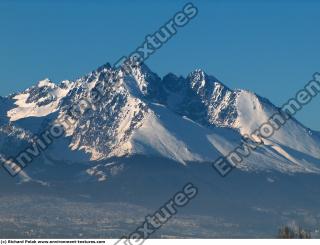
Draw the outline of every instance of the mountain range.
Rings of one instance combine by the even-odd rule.
[[[185,166],[192,162],[203,163],[212,162],[222,155],[226,155],[243,141],[243,135],[251,133],[261,125],[273,114],[281,110],[267,99],[246,90],[232,90],[214,77],[199,69],[192,72],[185,78],[171,73],[161,78],[144,64],[131,65],[129,71],[114,69],[107,63],[94,71],[74,81],[63,81],[58,84],[46,79],[20,93],[15,93],[5,97],[0,97],[0,158],[5,159],[15,156],[32,142],[33,137],[40,134],[51,124],[58,120],[67,120],[69,109],[79,101],[86,98],[99,87],[104,87],[104,95],[97,103],[93,103],[89,111],[74,121],[56,146],[43,151],[40,157],[41,164],[52,164],[56,161],[66,161],[79,164],[85,163],[97,168],[96,163],[115,157],[128,157],[138,155],[163,157]],[[296,120],[292,118],[256,151],[236,167],[244,171],[266,171],[275,170],[284,173],[320,173],[320,134],[304,126]],[[105,180],[100,169],[100,180]],[[91,167],[87,172],[94,173]]]
[[[144,64],[133,64],[125,70],[113,69],[110,64],[106,64],[77,80],[55,83],[46,78],[24,91],[0,98],[0,160],[13,159],[21,153],[26,153],[33,158],[14,179],[3,168],[0,172],[0,224],[4,228],[0,235],[25,238],[72,237],[118,238],[135,230],[147,214],[153,213],[189,181],[199,189],[199,195],[173,219],[153,236],[158,238],[179,237],[223,238],[240,237],[275,237],[278,228],[285,224],[294,223],[312,231],[312,236],[317,238],[320,225],[319,175],[320,171],[320,133],[306,127],[292,118],[246,158],[226,178],[222,178],[211,165],[215,160],[226,155],[244,141],[244,135],[249,134],[268,121],[269,117],[281,109],[267,99],[247,90],[232,90],[214,77],[199,69],[184,77],[170,73],[161,78]],[[46,131],[59,122],[68,122],[65,132],[44,147],[36,143]],[[81,101],[87,101],[91,106],[85,110],[80,106],[81,115],[70,120],[70,112]],[[100,91],[98,100],[92,101],[98,91]]]

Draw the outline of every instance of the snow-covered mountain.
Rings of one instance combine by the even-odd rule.
[[[92,175],[104,160],[109,165],[108,160],[120,157],[130,157],[135,155],[156,156],[169,159],[184,165],[191,163],[210,163],[222,155],[226,155],[243,141],[242,136],[254,131],[279,109],[268,100],[248,91],[230,89],[213,76],[207,75],[203,70],[195,70],[186,77],[179,77],[171,73],[161,78],[145,65],[132,65],[128,72],[113,69],[108,63],[76,81],[66,81],[56,84],[47,79],[24,91],[4,98],[0,97],[0,159],[7,159],[16,155],[31,144],[35,136],[39,136],[55,121],[70,121],[70,110],[82,100],[89,101],[90,108],[82,112],[82,117],[72,119],[72,125],[66,128],[66,133],[38,157],[40,164],[51,165],[61,161],[77,164],[89,164],[86,173]],[[247,159],[237,167],[245,171],[266,171],[275,170],[285,173],[320,173],[320,134],[305,127],[294,119],[291,119],[278,131]],[[97,101],[93,101],[94,95],[103,88],[103,96]],[[104,180],[102,171],[99,179]]]

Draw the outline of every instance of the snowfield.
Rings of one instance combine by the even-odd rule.
[[[131,233],[143,220],[145,216],[153,212],[186,183],[191,182],[199,189],[199,196],[187,207],[154,234],[152,238],[246,238],[251,237],[274,238],[280,226],[292,222],[310,230],[313,237],[318,236],[319,218],[320,133],[307,128],[294,119],[290,119],[286,124],[232,171],[228,178],[221,178],[212,166],[213,162],[221,156],[226,156],[243,142],[243,136],[254,131],[280,109],[267,100],[247,90],[232,90],[215,78],[200,70],[193,71],[187,77],[177,76],[171,73],[161,78],[144,65],[132,65],[130,74],[113,69],[107,64],[74,81],[66,81],[56,84],[47,79],[24,91],[0,99],[0,161],[12,158],[32,145],[36,136],[40,135],[56,122],[70,120],[64,134],[45,149],[38,149],[41,153],[14,179],[6,171],[0,171],[0,223],[3,228],[0,237],[43,238],[117,238]],[[92,106],[78,117],[70,118],[70,110],[82,100],[88,100]],[[98,92],[101,96],[95,104],[92,95]]]
[[[82,99],[91,99],[90,94],[103,86],[105,94],[98,103],[94,104],[87,113],[74,121],[72,127],[67,129],[66,140],[58,146],[66,153],[57,156],[55,150],[48,150],[43,153],[43,158],[50,158],[73,161],[79,155],[78,151],[85,153],[84,162],[89,158],[92,162],[110,158],[134,155],[157,156],[173,160],[186,166],[191,162],[212,162],[222,155],[226,155],[242,142],[242,136],[252,132],[269,119],[271,115],[279,111],[279,108],[266,99],[246,90],[232,90],[213,77],[200,70],[196,70],[185,77],[178,77],[170,73],[162,79],[144,65],[133,65],[129,74],[113,69],[108,64],[75,81],[64,81],[59,84],[54,84],[48,79],[39,82],[38,85],[10,97],[14,104],[6,112],[8,124],[12,125],[27,133],[38,133],[45,130],[48,124],[58,118],[62,120],[67,119],[70,108]],[[305,127],[294,119],[291,119],[269,139],[264,140],[264,145],[257,150],[236,167],[245,171],[262,171],[275,170],[285,173],[320,173],[320,145],[319,134]],[[23,140],[30,141],[27,136]],[[2,154],[6,156],[5,150]]]

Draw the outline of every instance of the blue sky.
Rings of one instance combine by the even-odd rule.
[[[185,75],[197,68],[202,68],[209,74],[213,75],[230,87],[248,89],[270,99],[275,105],[280,105],[290,98],[310,80],[313,73],[320,70],[319,60],[320,48],[319,17],[320,1],[287,1],[283,0],[260,1],[241,0],[217,1],[203,1],[193,1],[199,10],[198,16],[182,29],[147,61],[150,68],[161,76],[169,72]],[[47,77],[56,82],[65,79],[75,79],[108,62],[112,63],[122,56],[131,53],[143,42],[146,35],[154,32],[184,6],[187,1],[100,1],[70,1],[48,1],[44,0],[14,1],[0,0],[0,73],[1,95],[23,90],[40,80]],[[316,98],[297,115],[298,119],[308,127],[320,131],[320,117],[319,112],[320,98]]]

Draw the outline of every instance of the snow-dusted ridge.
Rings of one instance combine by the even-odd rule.
[[[0,109],[5,125],[0,124],[3,133],[1,139],[3,143],[12,141],[12,133],[3,130],[10,124],[28,135],[32,130],[27,126],[36,124],[40,129],[43,121],[54,121],[57,117],[62,118],[66,117],[69,109],[81,99],[90,98],[90,94],[100,86],[105,89],[105,96],[96,104],[67,131],[66,137],[69,143],[62,146],[75,153],[79,151],[85,152],[92,161],[107,159],[111,157],[128,156],[138,154],[168,158],[185,165],[189,162],[212,162],[222,154],[226,155],[242,142],[241,135],[252,132],[267,120],[278,108],[267,100],[251,92],[243,90],[233,90],[227,87],[214,77],[207,75],[203,70],[196,70],[185,77],[178,77],[171,73],[161,78],[144,65],[133,65],[129,74],[113,69],[108,64],[75,81],[64,81],[57,85],[46,79],[23,92],[1,100]],[[320,173],[320,140],[319,133],[309,130],[295,120],[291,120],[264,144],[238,167],[243,170],[249,171],[264,170],[275,170],[287,173],[299,172],[314,173]],[[57,160],[57,153],[49,149],[44,153],[48,159],[53,156]],[[69,155],[61,155],[61,160],[74,161],[73,153]],[[1,155],[7,156],[12,155],[3,146],[0,150]],[[14,139],[28,141],[30,136],[21,139],[17,137]],[[108,76],[111,72],[114,75],[112,79]],[[12,100],[11,104],[6,100]]]
[[[16,107],[8,111],[7,115],[10,119],[10,121],[17,121],[17,120],[29,117],[43,117],[57,111],[59,108],[60,101],[68,94],[72,87],[72,83],[68,81],[63,81],[60,86],[56,85],[48,79],[45,79],[38,82],[38,85],[26,90],[25,92],[18,94],[13,97]]]

